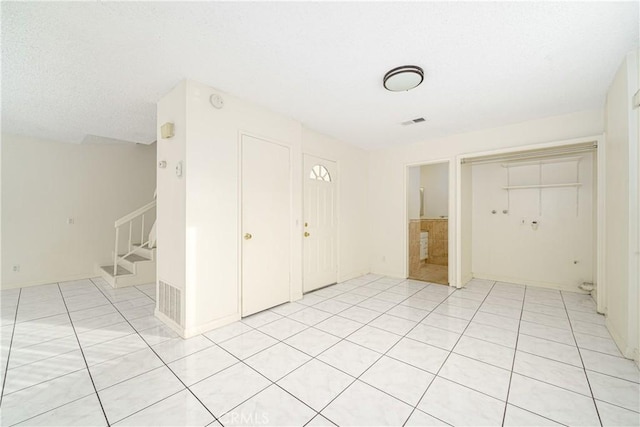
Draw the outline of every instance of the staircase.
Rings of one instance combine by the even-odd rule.
[[[150,225],[145,219],[155,215],[156,202],[155,200],[115,221],[115,248],[113,252],[113,264],[100,266],[100,274],[112,287],[117,288],[156,282],[156,259],[155,236],[155,227]],[[120,240],[121,229],[128,230],[128,240]]]

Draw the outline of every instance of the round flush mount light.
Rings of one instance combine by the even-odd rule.
[[[390,91],[408,91],[420,85],[424,78],[424,72],[422,68],[414,65],[407,65],[398,67],[391,70],[386,73],[383,80],[383,84],[386,89]]]

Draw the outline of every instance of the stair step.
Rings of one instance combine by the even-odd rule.
[[[127,270],[121,266],[118,266],[117,273],[117,277],[129,275],[133,275],[133,273]],[[106,266],[102,266],[101,269],[111,276],[114,276],[113,271],[114,273],[114,266],[112,265],[108,265]]]
[[[123,259],[125,259],[125,260],[133,263],[134,262],[152,261],[151,259],[141,256],[137,254],[131,254]],[[117,255],[120,257],[121,257],[125,254],[120,254],[122,255]]]
[[[139,244],[134,244],[133,246],[135,249],[135,254],[143,256],[152,260],[155,259],[155,252],[156,248],[149,248],[145,245],[146,246],[142,246]]]
[[[149,247],[145,244],[144,246],[140,246],[142,245],[138,243],[133,243],[132,246],[139,248],[150,250],[152,250],[156,248],[155,246],[152,248],[147,248]]]

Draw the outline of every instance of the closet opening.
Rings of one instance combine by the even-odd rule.
[[[550,146],[546,148],[459,157],[458,250],[458,274],[461,286],[473,278],[578,292],[594,290],[598,274],[598,242],[600,235],[598,228],[598,169],[597,140],[587,142]]]

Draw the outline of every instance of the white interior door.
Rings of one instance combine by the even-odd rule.
[[[335,162],[304,154],[304,245],[303,290],[306,292],[337,282],[337,193],[337,167]]]
[[[242,139],[242,263],[242,315],[246,316],[290,300],[290,226],[291,222],[290,201],[291,190],[290,183],[290,157],[288,148],[280,145],[249,136],[243,134]]]

